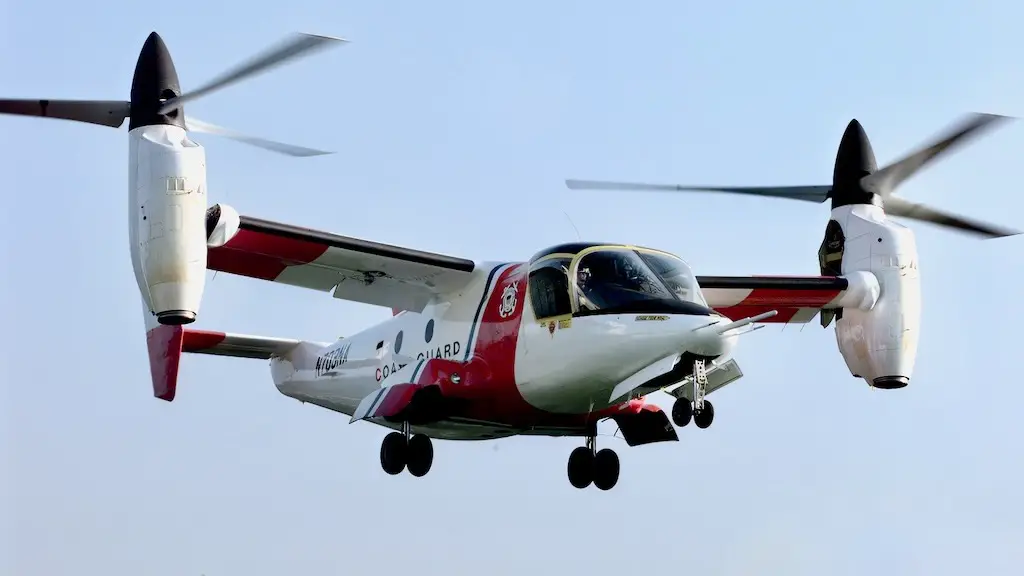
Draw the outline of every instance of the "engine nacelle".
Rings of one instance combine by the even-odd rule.
[[[846,308],[836,311],[836,334],[838,346],[852,375],[864,379],[871,387],[887,389],[902,388],[909,384],[916,358],[920,327],[921,308],[918,257],[915,238],[911,230],[888,219],[881,207],[870,204],[854,204],[833,208],[822,249],[822,273],[835,271],[834,264],[840,264],[840,273],[845,275],[860,271],[869,272],[878,279],[880,293],[875,305],[869,309]]]
[[[205,151],[200,145],[190,140],[184,129],[178,126],[161,124],[137,127],[129,132],[130,173],[129,178],[130,238],[132,262],[139,289],[145,303],[161,324],[174,325],[188,324],[196,320],[204,290],[207,260],[206,208],[207,204]]]

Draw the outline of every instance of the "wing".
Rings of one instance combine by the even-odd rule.
[[[327,292],[332,291],[335,298],[389,307],[398,310],[421,311],[431,298],[458,290],[470,280],[476,267],[475,261],[373,242],[245,216],[240,216],[237,232],[223,245],[209,249],[207,267],[213,270]]]
[[[771,310],[777,310],[778,314],[763,321],[769,323],[806,323],[812,321],[819,311],[846,308],[858,308],[867,309],[874,305],[879,293],[877,279],[869,273],[837,277],[817,276],[748,276],[744,277],[714,276],[697,277],[697,281],[710,307],[730,318],[736,319],[753,316]]]

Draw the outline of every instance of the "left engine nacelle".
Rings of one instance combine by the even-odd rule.
[[[864,379],[871,387],[887,389],[902,388],[909,384],[915,364],[920,328],[921,302],[916,243],[911,230],[888,219],[881,207],[868,204],[834,207],[820,254],[823,274],[848,275],[858,272],[868,272],[876,278],[880,289],[878,297],[871,309],[848,308],[835,311],[837,344],[852,375]],[[827,324],[830,318],[823,316],[823,323]]]
[[[139,127],[129,132],[130,173],[129,178],[130,239],[132,262],[139,290],[145,303],[161,324],[179,326],[196,320],[204,290],[207,261],[206,207],[207,203],[205,151],[200,145],[190,140],[183,128],[171,125],[153,125]]]

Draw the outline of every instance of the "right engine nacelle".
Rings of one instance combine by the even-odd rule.
[[[172,325],[188,324],[196,320],[204,290],[207,258],[206,208],[207,204],[205,152],[202,147],[188,138],[184,129],[171,125],[141,126],[129,132],[130,173],[129,177],[130,239],[132,263],[140,292],[145,303],[161,324]]]
[[[880,288],[878,300],[870,310],[847,308],[838,313],[835,328],[838,346],[852,374],[863,379],[872,387],[887,389],[901,388],[908,385],[914,369],[919,338],[921,307],[916,241],[911,230],[887,219],[883,209],[873,205],[857,204],[833,208],[823,251],[823,269],[830,254],[841,259],[841,273],[845,275],[857,271],[868,271],[877,278]]]

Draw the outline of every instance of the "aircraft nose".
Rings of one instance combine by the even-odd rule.
[[[693,331],[692,336],[689,340],[686,347],[689,352],[699,355],[713,357],[730,355],[735,348],[738,335],[731,332],[721,334],[715,329],[717,325],[730,323],[728,319],[717,314],[712,316],[708,324]]]

